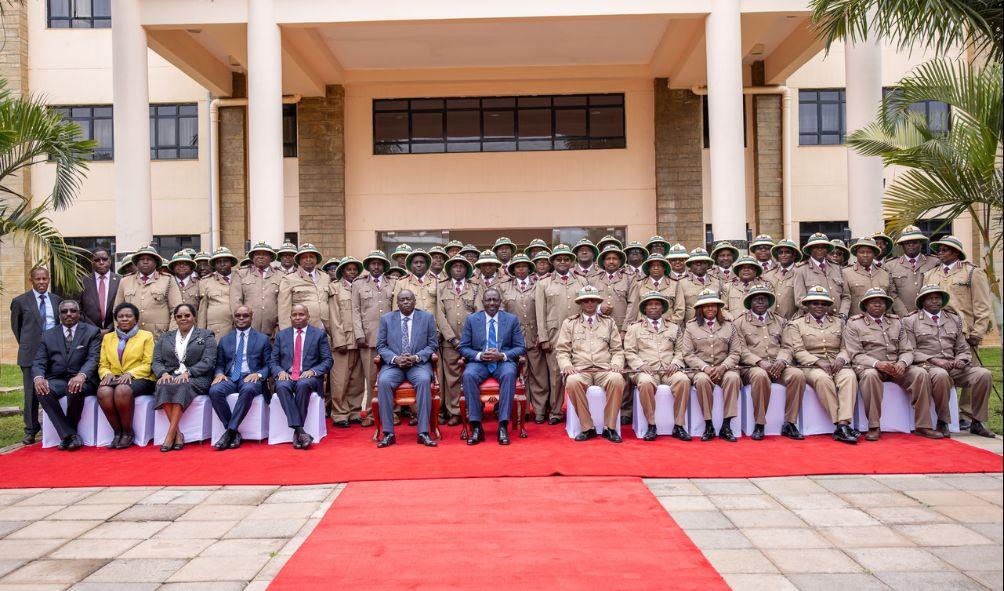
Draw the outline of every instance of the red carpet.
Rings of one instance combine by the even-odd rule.
[[[512,478],[425,480],[389,483],[369,482],[350,483],[268,588],[274,591],[334,588],[345,590],[395,589],[408,590],[542,589],[555,590],[629,589],[635,591],[675,589],[709,591],[728,590],[724,581],[643,484],[633,478]]]
[[[399,428],[397,446],[377,450],[368,428],[330,429],[330,436],[307,452],[292,449],[288,444],[276,446],[248,442],[239,450],[216,452],[208,445],[191,444],[180,452],[161,453],[154,447],[115,450],[85,448],[75,452],[63,452],[34,445],[0,457],[0,488],[153,485],[284,484],[313,484],[356,481],[518,476],[753,477],[830,474],[1001,472],[1002,457],[955,441],[932,441],[910,435],[884,435],[880,442],[845,446],[825,436],[811,437],[801,443],[773,436],[760,443],[744,438],[733,444],[721,441],[684,443],[666,437],[650,444],[637,439],[628,427],[623,431],[625,442],[617,446],[601,439],[576,444],[567,437],[563,427],[530,425],[529,439],[514,438],[510,447],[499,446],[492,440],[494,425],[489,425],[489,442],[471,448],[458,438],[459,428],[444,428],[445,438],[435,450],[415,444],[415,428]]]

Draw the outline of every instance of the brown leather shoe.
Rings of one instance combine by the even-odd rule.
[[[945,439],[944,435],[940,432],[934,429],[928,428],[917,428],[913,433],[919,436],[930,439]]]
[[[986,428],[984,424],[979,421],[974,420],[971,424],[969,431],[974,435],[976,435],[988,438],[995,438],[995,435]]]
[[[879,440],[881,436],[880,428],[869,428],[865,437],[866,441],[874,442]]]

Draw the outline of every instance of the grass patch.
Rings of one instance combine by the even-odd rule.
[[[990,369],[993,375],[993,382],[996,387],[997,393],[991,391],[989,405],[988,428],[998,435],[1002,435],[1002,401],[1001,396],[1004,395],[1004,381],[1002,381],[1002,347],[987,347],[980,349],[980,356],[985,366]]]

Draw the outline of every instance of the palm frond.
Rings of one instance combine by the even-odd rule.
[[[84,250],[66,243],[58,230],[44,213],[52,206],[47,199],[39,206],[31,208],[26,201],[14,202],[0,202],[0,237],[15,236],[23,239],[30,259],[34,265],[44,264],[49,268],[54,288],[64,293],[72,295],[78,293],[82,289],[78,278],[85,272],[79,261],[81,255],[87,255]]]

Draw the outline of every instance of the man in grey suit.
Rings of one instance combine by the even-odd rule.
[[[416,403],[418,416],[418,443],[434,448],[437,444],[430,436],[431,386],[433,374],[430,360],[438,345],[438,334],[433,315],[425,311],[415,309],[415,294],[408,289],[400,291],[397,297],[398,310],[384,314],[381,318],[377,337],[377,351],[384,364],[380,371],[377,381],[380,418],[382,423],[383,436],[377,444],[380,449],[395,444],[393,416],[395,389],[406,380],[414,387],[417,399]]]
[[[62,298],[49,292],[50,276],[48,269],[40,267],[32,270],[31,277],[32,289],[14,298],[11,303],[11,328],[18,343],[18,353],[17,362],[22,371],[24,394],[24,404],[23,415],[25,437],[21,440],[24,445],[33,444],[40,429],[39,416],[39,403],[34,391],[32,375],[32,367],[38,347],[42,339],[43,332],[56,326],[58,319],[57,309]]]
[[[113,313],[114,304],[121,276],[111,270],[111,255],[108,250],[100,248],[93,251],[91,261],[93,272],[82,278],[83,290],[80,297],[81,311],[81,321],[95,326],[100,330],[102,335],[114,330]]]

